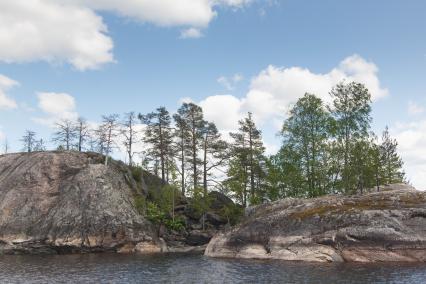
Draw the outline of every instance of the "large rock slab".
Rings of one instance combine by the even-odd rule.
[[[212,239],[207,247],[205,254],[212,257],[275,259],[298,261],[329,262],[344,262],[418,261],[422,262],[426,261],[426,193],[415,190],[407,186],[399,186],[399,189],[354,196],[329,196],[313,199],[287,199],[268,204],[262,205],[252,209],[244,222],[232,229],[218,234]]]
[[[30,153],[11,154],[0,156],[0,253],[55,253],[109,251],[128,252],[134,251],[147,252],[161,251],[163,245],[156,238],[150,223],[136,211],[134,204],[134,195],[139,193],[134,180],[124,164],[112,161],[108,167],[104,166],[102,157],[96,154],[69,152],[39,152]]]

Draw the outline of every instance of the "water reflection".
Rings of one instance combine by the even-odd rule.
[[[426,264],[319,264],[295,262],[240,260],[213,259],[198,255],[169,255],[147,256],[107,254],[89,254],[85,255],[35,256],[0,256],[0,283],[426,283]]]

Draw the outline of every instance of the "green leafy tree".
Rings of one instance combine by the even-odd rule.
[[[334,87],[330,93],[333,101],[331,112],[335,120],[335,137],[338,144],[338,149],[340,153],[336,152],[337,155],[341,155],[343,159],[340,166],[337,170],[340,177],[340,187],[344,192],[348,193],[355,192],[357,185],[357,181],[353,172],[354,168],[352,167],[353,163],[351,154],[356,143],[360,141],[364,141],[368,139],[371,120],[371,96],[366,87],[362,84],[354,82],[347,84],[343,82]]]
[[[295,190],[306,193],[308,197],[313,197],[325,194],[327,192],[328,184],[327,166],[326,162],[327,158],[327,143],[330,136],[330,125],[331,117],[325,108],[321,99],[311,94],[305,94],[302,98],[301,97],[290,111],[289,117],[285,122],[281,132],[284,142],[285,152],[287,152],[286,162],[293,164],[285,166],[287,170],[297,176],[300,183],[298,181]],[[294,153],[287,153],[291,150]]]

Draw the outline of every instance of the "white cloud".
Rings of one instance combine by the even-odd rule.
[[[220,76],[217,80],[217,82],[229,91],[233,90],[235,89],[235,85],[243,80],[244,78],[241,74],[237,73],[233,75],[233,76],[229,78],[224,76]]]
[[[398,148],[404,162],[404,168],[406,171],[408,179],[412,182],[415,187],[421,190],[426,190],[426,175],[424,174],[426,171],[426,147],[423,145],[426,145],[426,120],[420,120],[420,121],[405,123],[399,123],[390,129],[392,135],[395,137],[399,144]]]
[[[249,4],[253,2],[253,0],[215,0],[217,1],[213,1],[217,4],[219,4],[236,8],[240,8]]]
[[[327,73],[313,73],[308,69],[300,67],[278,67],[270,65],[251,80],[249,91],[243,98],[239,98],[229,95],[208,97],[200,103],[206,113],[206,117],[215,122],[220,126],[230,130],[232,124],[235,130],[236,123],[227,122],[236,119],[234,118],[245,116],[248,111],[252,112],[256,123],[260,125],[270,123],[277,131],[282,125],[276,121],[282,121],[291,105],[294,103],[307,92],[315,94],[323,99],[327,102],[330,101],[329,93],[333,86],[344,80],[349,81],[356,81],[365,84],[372,96],[374,102],[388,95],[388,90],[381,87],[379,79],[377,75],[378,69],[374,63],[367,61],[358,55],[352,55],[340,62],[338,66],[334,68]],[[232,90],[231,80],[222,76],[217,81]],[[235,75],[233,79],[238,79]]]
[[[63,3],[74,4],[79,4],[97,10],[109,11],[117,13],[123,16],[131,18],[144,23],[151,23],[160,26],[184,26],[201,28],[205,28],[218,15],[214,7],[221,6],[237,8],[241,8],[251,3],[253,0],[119,0],[59,0]]]
[[[54,63],[68,62],[79,70],[92,69],[97,68],[101,65],[113,61],[112,49],[113,45],[112,40],[106,35],[107,29],[101,18],[88,8],[59,4],[54,1],[46,0],[15,0],[13,1],[0,1],[0,61],[9,63],[18,62],[28,62],[41,60]]]
[[[164,27],[180,27],[185,28],[181,34],[181,38],[198,38],[202,36],[201,29],[206,28],[217,15],[217,7],[223,6],[239,8],[249,4],[250,0],[120,0],[14,0],[12,1],[0,1],[0,62],[12,63],[23,62],[45,61],[55,64],[67,62],[79,70],[96,69],[104,64],[114,62],[112,51],[113,47],[113,41],[108,35],[108,30],[101,16],[95,13],[99,11],[108,11],[144,23],[149,23]]]
[[[252,79],[250,90],[245,99],[245,103],[244,107],[248,110],[253,112],[256,118],[260,121],[264,121],[274,116],[284,116],[290,105],[294,103],[307,92],[315,94],[327,102],[330,100],[329,92],[335,85],[343,80],[360,82],[366,85],[372,96],[373,102],[388,95],[388,90],[381,87],[377,75],[378,69],[374,63],[367,61],[358,55],[353,55],[343,60],[340,64],[329,72],[324,74],[312,72],[306,68],[296,67],[285,68],[272,66],[268,66],[265,70],[261,71],[259,75]]]
[[[136,20],[140,22],[145,22],[154,24],[160,26],[175,26],[206,27],[217,14],[213,9],[213,3],[209,0],[123,0],[118,1],[114,0],[60,0],[61,2],[71,4],[77,4],[96,10],[110,11]]]
[[[203,37],[203,33],[197,28],[187,28],[189,29],[182,30],[181,33],[180,38],[185,39],[194,38],[198,38]]]
[[[13,99],[8,96],[7,97],[6,91],[7,91],[11,88],[19,85],[19,83],[5,76],[0,74],[0,109],[12,109],[17,108],[17,103]]]
[[[425,110],[424,107],[420,106],[420,105],[412,101],[409,101],[408,106],[408,113],[411,115],[416,115],[424,113]]]
[[[238,122],[244,115],[240,112],[242,103],[239,99],[231,95],[218,95],[214,96],[210,96],[205,99],[198,104],[203,108],[204,116],[207,120],[215,122],[218,128],[224,132],[233,131],[238,128]]]
[[[56,122],[61,119],[68,119],[73,120],[77,119],[78,115],[75,109],[76,105],[74,97],[70,95],[65,93],[43,92],[37,93],[38,102],[38,106],[47,116],[40,118],[32,118],[35,122],[46,125],[51,126]]]

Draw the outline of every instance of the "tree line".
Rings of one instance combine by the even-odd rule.
[[[239,122],[238,130],[229,134],[231,141],[225,140],[214,123],[205,119],[201,107],[193,103],[183,103],[176,113],[171,115],[165,107],[160,107],[152,112],[145,114],[130,112],[120,116],[116,114],[102,116],[101,122],[97,125],[91,125],[84,119],[57,121],[51,141],[57,145],[58,150],[92,151],[105,155],[105,166],[114,150],[121,145],[126,155],[126,162],[132,167],[140,167],[159,177],[163,186],[172,185],[179,189],[182,195],[206,195],[213,189],[226,193],[244,207],[285,197],[314,197],[332,193],[342,193],[351,194],[378,187],[383,184],[404,182],[403,162],[397,152],[397,141],[390,137],[387,127],[383,132],[381,142],[371,130],[371,96],[365,86],[355,82],[349,83],[341,82],[330,91],[331,103],[327,104],[314,94],[306,94],[295,103],[288,113],[279,134],[283,143],[277,154],[266,156],[261,132],[256,125],[251,112]],[[28,129],[21,140],[26,152],[46,150],[45,141],[37,138],[35,132]],[[141,165],[135,163],[135,154],[142,157]],[[138,146],[143,145],[143,151],[137,151]]]

